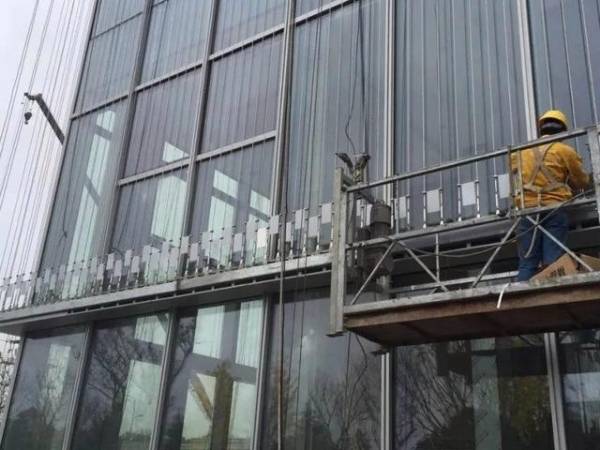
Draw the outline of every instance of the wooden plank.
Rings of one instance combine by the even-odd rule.
[[[408,305],[398,304],[396,308],[375,309],[371,311],[363,305],[363,311],[345,315],[345,325],[347,329],[384,345],[402,345],[470,338],[533,333],[600,326],[600,283],[575,286],[571,285],[558,285],[549,290],[530,289],[511,293],[504,298],[501,309],[497,309],[497,294],[471,300],[467,299]]]

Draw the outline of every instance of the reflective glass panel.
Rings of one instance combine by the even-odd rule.
[[[168,0],[157,3],[153,8],[148,40],[143,69],[142,79],[146,81],[171,72],[179,68],[199,61],[204,55],[209,20],[210,0]]]
[[[395,173],[399,174],[495,150],[505,146],[527,141],[527,121],[525,111],[519,31],[518,1],[448,0],[425,0],[417,2],[402,0],[397,2],[396,122]],[[423,216],[437,210],[432,224],[439,224],[442,219],[457,220],[459,208],[458,184],[477,182],[480,204],[473,205],[464,198],[460,206],[464,214],[475,216],[480,211],[483,215],[496,212],[494,176],[507,173],[506,159],[495,159],[413,179],[402,186],[399,195],[410,197],[410,215],[414,229],[423,226]],[[428,191],[440,199],[443,209],[431,205],[423,194]],[[465,212],[467,202],[473,211]]]
[[[342,164],[335,155],[339,152],[351,154],[368,153],[371,157],[368,168],[369,178],[376,179],[382,177],[384,148],[383,135],[384,126],[385,74],[385,20],[386,2],[379,0],[368,0],[360,2],[354,2],[298,27],[295,35],[290,118],[291,127],[289,139],[290,163],[288,187],[289,208],[293,210],[309,207],[313,213],[319,205],[332,200],[333,176],[336,165]]]
[[[111,28],[124,22],[141,13],[144,7],[145,0],[129,0],[125,1],[119,0],[98,0],[98,8],[95,20],[93,36],[95,36],[106,31]]]
[[[381,368],[381,358],[372,354],[378,347],[352,333],[333,338],[327,336],[329,313],[329,296],[327,291],[310,291],[300,294],[290,295],[285,303],[284,368],[284,448],[292,450],[375,450],[380,448]],[[277,448],[277,403],[279,330],[278,325],[279,316],[278,307],[274,305],[271,326],[271,351],[269,359],[265,405],[262,421],[262,441],[259,447],[263,450],[273,450]]]
[[[273,140],[264,143],[200,163],[200,167],[197,184],[196,205],[192,229],[192,235],[199,238],[202,231],[219,231],[225,228],[237,227],[240,231],[248,221],[257,221],[259,226],[265,226],[269,219],[271,206],[270,193],[273,168]]]
[[[215,61],[212,67],[203,140],[202,151],[209,151],[275,130],[282,43],[281,34],[260,42]]]
[[[200,308],[183,314],[179,319],[173,362],[160,444],[160,448],[166,450],[250,450],[253,436],[257,390],[257,377],[260,358],[263,314],[263,300]]]
[[[297,16],[317,10],[319,10],[331,4],[335,0],[297,0],[296,5],[296,14]]]
[[[162,357],[167,333],[168,319],[166,314],[150,316],[122,319],[101,324],[95,328],[90,356],[77,415],[77,419],[72,448],[76,450],[135,450],[148,449],[154,424],[159,387]]]
[[[141,29],[142,15],[137,15],[117,26],[92,38],[89,44],[83,69],[77,102],[77,110],[82,111],[95,106],[116,96],[125,94],[131,82],[136,59],[138,40]],[[124,4],[129,2],[120,2]]]
[[[397,348],[396,355],[394,387],[395,391],[395,450],[455,449],[460,450],[533,450],[553,448],[553,440],[545,350],[543,336],[496,338]]]
[[[571,126],[576,127],[586,127],[600,122],[600,48],[597,44],[600,38],[600,2],[587,0],[529,0],[529,17],[538,115],[549,109],[559,108],[567,115]],[[589,154],[582,138],[578,143],[580,154],[589,167]]]
[[[164,242],[170,242],[176,245],[182,233],[187,181],[187,169],[181,169],[154,178],[150,178],[140,182],[124,186],[121,190],[120,199],[113,239],[112,250],[123,254],[128,250],[135,250],[138,256],[145,245],[150,245],[158,251]]]
[[[600,336],[598,330],[583,330],[583,331],[559,333],[559,355],[563,389],[564,409],[568,449],[595,450],[599,448],[600,438]]]
[[[118,103],[77,119],[72,123],[58,189],[53,208],[49,231],[47,236],[42,263],[43,268],[57,267],[62,264],[70,264],[83,261],[96,256],[102,251],[101,244],[117,167],[117,152],[122,140],[124,107],[124,103]]]
[[[84,335],[83,328],[77,328],[58,328],[50,332],[32,333],[26,339],[6,426],[2,449],[7,450],[25,449],[30,450],[62,450],[65,427],[72,400],[72,395],[77,372],[80,365]]]
[[[137,99],[135,114],[125,171],[125,176],[136,174],[188,158],[192,146],[196,128],[200,79],[200,71],[198,70],[140,92]]]
[[[217,20],[217,30],[215,38],[215,50],[219,50],[230,46],[254,36],[275,26],[283,23],[287,0],[221,0],[219,3],[219,12]]]

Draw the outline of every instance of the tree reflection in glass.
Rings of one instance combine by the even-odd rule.
[[[263,315],[263,300],[194,309],[183,314],[179,319],[174,359],[170,377],[167,404],[161,437],[160,448],[166,450],[184,449],[189,450],[242,450],[251,448],[255,415],[257,374],[259,365]]]
[[[395,450],[431,450],[436,449],[455,450],[518,450],[553,449],[549,392],[543,336],[535,336],[484,339],[398,348],[396,352],[395,377]]]
[[[168,319],[166,314],[124,319],[104,323],[97,327],[94,333],[90,359],[78,413],[78,417],[72,449],[81,450],[140,450],[148,448],[154,423],[160,380],[161,365],[165,342]]]
[[[327,291],[318,290],[290,296],[285,306],[284,365],[284,449],[291,450],[373,450],[380,448],[381,362],[373,353],[377,346],[349,333],[337,338],[327,337],[329,296]],[[277,388],[279,376],[278,367],[278,307],[274,306],[271,351],[260,449],[273,450],[277,448]]]
[[[83,342],[83,329],[79,327],[70,329],[56,329],[51,332],[32,334],[27,338],[8,418],[2,449],[57,450],[62,448],[67,415],[72,397],[73,387],[80,362]]]

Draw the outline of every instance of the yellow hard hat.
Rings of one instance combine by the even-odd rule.
[[[566,115],[562,111],[558,110],[548,110],[539,118],[538,123],[539,128],[545,121],[550,120],[556,120],[560,122],[568,129],[568,121]]]

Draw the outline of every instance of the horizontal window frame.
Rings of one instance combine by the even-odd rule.
[[[237,43],[225,48],[212,53],[208,58],[212,62],[222,59],[225,57],[238,52],[252,46],[257,43],[274,37],[284,33],[285,25],[282,23],[243,40]]]
[[[214,150],[196,155],[195,162],[200,163],[207,160],[213,159],[254,146],[255,145],[264,143],[275,139],[277,132],[273,130],[248,139],[224,146]],[[155,177],[164,175],[169,173],[189,167],[189,158],[184,158],[179,161],[174,162],[160,167],[148,170],[137,174],[122,178],[117,183],[119,188]]]
[[[336,10],[344,7],[353,3],[359,2],[359,0],[337,0],[330,3],[314,9],[296,17],[294,21],[295,25],[297,26],[310,21],[321,17]]]
[[[119,94],[79,112],[75,113],[71,115],[70,120],[75,120],[105,108],[111,105],[127,99],[129,96],[128,91],[123,93]]]
[[[138,93],[172,80],[184,75],[188,73],[202,68],[205,64],[204,58],[196,61],[171,71],[165,74],[158,77],[144,82],[140,84],[135,88],[135,92]]]
[[[143,10],[133,15],[128,17],[123,20],[96,34],[92,34],[90,41],[89,40],[90,43],[98,38],[103,36],[118,28],[127,23],[134,20],[135,19],[140,16],[142,16],[144,11]]]

